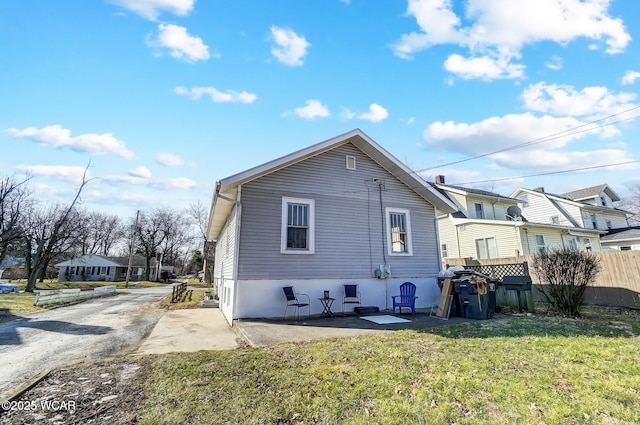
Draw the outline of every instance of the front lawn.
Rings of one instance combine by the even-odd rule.
[[[153,357],[153,373],[145,385],[146,403],[143,424],[409,424],[623,424],[640,423],[640,313],[590,308],[582,319],[564,318],[551,315],[482,321],[421,331],[404,331],[302,343],[288,343],[262,348],[217,352],[179,353]]]

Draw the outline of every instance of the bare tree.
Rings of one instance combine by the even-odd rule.
[[[127,237],[125,229],[119,217],[115,215],[110,215],[95,211],[93,212],[82,212],[82,227],[83,237],[80,242],[79,250],[82,255],[87,254],[95,254],[105,256],[110,256],[115,246],[124,242]]]
[[[622,200],[618,204],[618,208],[628,211],[633,214],[628,220],[629,225],[640,225],[640,185],[636,185],[630,189],[631,193],[630,196]]]
[[[21,226],[22,230],[21,234],[26,247],[25,260],[28,278],[25,292],[33,292],[36,288],[36,281],[44,277],[48,266],[53,259],[61,253],[69,251],[77,243],[77,239],[80,235],[80,217],[76,207],[83,189],[92,179],[87,179],[88,165],[84,171],[81,183],[72,202],[66,206],[59,204],[42,208],[31,205]]]
[[[163,263],[173,265],[183,269],[184,266],[184,259],[192,249],[192,243],[195,237],[191,232],[191,221],[188,217],[175,211],[165,210],[163,212],[165,238],[160,247],[160,251],[163,256]]]
[[[141,212],[139,218],[138,227],[136,230],[136,238],[137,252],[144,256],[146,260],[146,265],[145,280],[149,280],[151,269],[151,260],[160,252],[159,248],[166,238],[165,229],[166,213],[160,209],[155,209],[150,212]]]
[[[210,283],[212,281],[215,251],[215,241],[207,241],[207,231],[209,216],[208,209],[199,202],[194,204],[190,204],[187,210],[197,226],[199,232],[202,251],[202,256],[204,257],[205,269],[205,281]]]
[[[27,184],[29,177],[18,181],[13,175],[0,180],[0,262],[3,261],[8,251],[21,241],[21,234],[20,221],[23,209],[28,201],[28,195]]]

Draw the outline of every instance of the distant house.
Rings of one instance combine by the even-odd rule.
[[[524,214],[531,220],[559,223],[574,229],[593,229],[602,230],[600,240],[603,249],[616,250],[623,250],[640,249],[640,235],[637,229],[628,225],[628,212],[616,207],[615,203],[621,200],[619,196],[606,184],[599,185],[558,195],[545,192],[544,188],[537,188],[532,190],[519,188],[511,195],[520,200]]]
[[[614,250],[640,250],[640,226],[632,226],[627,228],[613,229],[609,230],[607,234],[601,237],[601,242],[603,249]]]
[[[487,191],[445,184],[445,176],[437,176],[434,186],[455,203],[458,209],[454,214],[438,214],[438,227],[441,256],[446,264],[446,258],[464,258],[483,259],[516,257],[522,255],[532,255],[542,250],[565,247],[577,250],[586,249],[601,251],[599,236],[606,232],[593,229],[578,229],[558,223],[550,223],[536,222],[526,215],[519,206],[520,200]]]
[[[439,293],[436,280],[440,268],[435,209],[447,213],[455,211],[453,203],[357,128],[352,131],[218,181],[214,193],[208,228],[208,239],[216,242],[213,281],[218,289],[221,310],[229,322],[241,318],[282,316],[285,304],[282,287],[293,285],[297,292],[309,294],[312,314],[318,314],[323,310],[319,299],[326,289],[336,300],[338,310],[344,283],[359,284],[363,305],[384,309],[391,306],[391,296],[398,294],[400,284],[409,280],[418,286],[418,308],[437,304]]]
[[[607,184],[596,186],[560,195],[545,192],[544,188],[540,187],[533,189],[517,188],[510,197],[516,198],[520,201],[523,213],[529,220],[541,223],[559,224],[575,228],[606,230],[624,228],[628,227],[627,212],[614,207],[612,203],[621,200]]]
[[[92,254],[87,254],[59,263],[54,266],[58,269],[58,280],[63,281],[125,281],[129,262],[129,257],[108,257]],[[134,255],[133,260],[131,276],[131,281],[139,281],[144,279],[146,266],[146,258]],[[155,257],[151,261],[150,280],[155,281],[157,264]]]

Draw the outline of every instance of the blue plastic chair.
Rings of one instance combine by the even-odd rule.
[[[419,297],[415,296],[416,289],[416,285],[410,282],[404,282],[400,287],[400,295],[392,296],[393,300],[393,315],[397,306],[399,309],[399,314],[402,314],[402,307],[411,308],[411,312],[412,316],[415,316],[415,300]]]

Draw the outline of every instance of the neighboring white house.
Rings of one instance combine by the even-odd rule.
[[[628,227],[627,217],[628,213],[613,206],[613,202],[619,201],[619,197],[605,184],[591,188],[583,189],[562,195],[557,195],[545,192],[544,188],[540,187],[532,190],[521,188],[516,189],[511,195],[512,198],[517,198],[520,202],[523,214],[529,221],[541,223],[556,224],[577,228],[605,230],[624,228]],[[569,198],[574,195],[575,199]]]
[[[57,278],[61,281],[122,281],[126,280],[126,274],[128,267],[129,257],[108,257],[92,254],[88,254],[54,265],[59,269]],[[131,276],[131,281],[139,281],[144,279],[146,266],[146,258],[134,255],[133,260]],[[156,278],[156,259],[152,257],[151,261],[150,280],[155,282]]]
[[[588,249],[595,251],[601,251],[599,236],[606,232],[595,229],[578,229],[565,225],[550,223],[536,223],[523,213],[518,206],[519,200],[488,191],[445,184],[445,176],[436,176],[435,187],[455,203],[459,210],[454,214],[438,214],[438,227],[441,256],[446,264],[446,258],[468,258],[479,259],[516,257],[522,255],[532,255],[542,250],[555,249],[564,247],[577,250]]]
[[[283,286],[294,286],[296,291],[309,294],[312,314],[322,313],[320,299],[326,290],[337,300],[334,309],[341,310],[340,300],[344,283],[358,283],[363,305],[390,308],[392,295],[398,295],[400,284],[408,280],[417,285],[417,307],[436,306],[440,293],[436,280],[441,267],[439,256],[435,208],[446,213],[455,212],[455,205],[357,128],[352,131],[218,181],[215,188],[208,227],[208,239],[216,242],[213,280],[218,290],[221,310],[229,323],[238,318],[265,317],[282,317],[285,305]]]

